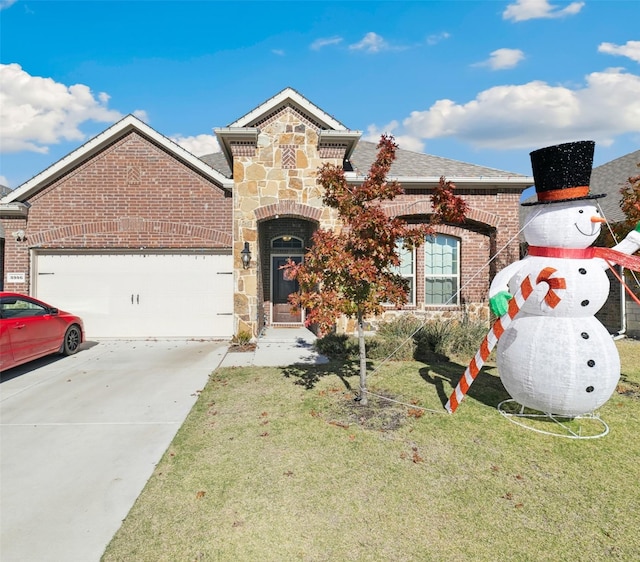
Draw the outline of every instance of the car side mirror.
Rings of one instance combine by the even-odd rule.
[[[55,308],[50,308],[49,311],[50,314],[54,315],[58,314],[59,310],[58,309],[54,307]]]

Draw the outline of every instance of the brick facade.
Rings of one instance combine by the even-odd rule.
[[[25,239],[19,242],[9,236],[6,242],[4,272],[25,272],[25,282],[5,286],[5,290],[29,293],[31,265],[30,250],[73,250],[92,251],[158,249],[169,250],[231,249],[231,227],[232,199],[229,193],[179,162],[172,156],[139,134],[130,133],[25,200],[29,207],[27,218],[2,218],[5,232],[25,231]]]
[[[327,162],[341,167],[360,137],[290,90],[290,98],[265,104],[226,129],[216,129],[230,171],[221,172],[191,155],[134,118],[118,128],[118,123],[71,155],[19,189],[18,207],[3,206],[2,223],[6,232],[4,274],[24,273],[24,283],[5,284],[5,289],[28,293],[34,288],[30,275],[37,250],[99,252],[146,250],[186,252],[213,250],[233,253],[235,334],[245,330],[256,336],[265,322],[272,322],[272,253],[271,242],[281,236],[293,236],[307,247],[316,228],[340,228],[335,211],[323,206],[321,189],[317,182],[318,167]],[[487,294],[491,277],[501,268],[519,258],[518,225],[519,198],[528,178],[497,177],[488,182],[478,167],[478,177],[458,181],[456,193],[464,197],[470,208],[465,225],[438,225],[437,232],[460,240],[460,304],[452,306],[426,306],[424,302],[425,282],[423,253],[416,258],[416,302],[406,309],[423,314],[471,314],[488,317]],[[429,196],[439,176],[447,173],[440,168],[443,162],[457,163],[436,158],[430,176],[405,187],[405,193],[386,206],[388,214],[403,217],[410,223],[424,221],[431,211]],[[244,269],[241,258],[245,242],[253,255],[249,267]],[[367,169],[350,175],[348,181],[361,181]],[[18,241],[11,233],[24,230],[24,238]],[[476,167],[464,164],[465,172]]]

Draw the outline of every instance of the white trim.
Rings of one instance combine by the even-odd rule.
[[[446,176],[446,180],[456,184],[484,184],[507,185],[530,187],[534,185],[534,178],[529,176],[515,176],[499,176],[491,177],[487,176],[469,177]],[[397,181],[406,187],[412,184],[427,184],[438,185],[440,181],[440,176],[425,176],[421,177],[417,176],[389,176],[387,181]],[[346,180],[351,183],[362,183],[366,176],[359,175],[353,173],[345,173]]]
[[[17,188],[0,200],[2,204],[10,203],[30,196],[56,177],[65,173],[96,153],[112,142],[118,137],[135,130],[146,136],[200,172],[225,189],[232,190],[233,182],[201,160],[168,138],[162,135],[133,115],[128,115],[90,140]]]
[[[344,125],[326,113],[292,88],[288,87],[283,90],[234,122],[229,125],[230,128],[235,127],[246,127],[258,120],[264,115],[269,113],[288,100],[299,106],[304,112],[308,113],[331,129],[336,130],[347,130]]]
[[[461,267],[462,241],[460,237],[441,233],[437,233],[432,236],[427,236],[425,240],[423,252],[423,259],[424,263],[423,270],[424,284],[423,295],[423,299],[425,310],[429,307],[440,307],[445,306],[458,307],[461,303]],[[426,253],[429,242],[434,243],[438,238],[445,239],[450,239],[456,241],[456,272],[453,274],[427,274],[427,258]],[[427,279],[440,279],[445,280],[454,278],[456,281],[456,289],[453,296],[454,302],[450,299],[444,303],[427,303]]]

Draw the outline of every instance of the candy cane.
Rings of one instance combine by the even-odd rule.
[[[445,406],[449,413],[454,413],[481,369],[491,352],[506,329],[534,290],[532,276],[528,276],[522,283],[518,291],[509,302],[507,312],[496,321],[482,343],[478,351],[470,363],[451,396]],[[541,271],[536,280],[536,285],[542,282],[547,283],[549,288],[543,301],[551,308],[555,308],[561,299],[554,289],[566,289],[566,283],[564,278],[550,278],[556,270],[550,266]]]

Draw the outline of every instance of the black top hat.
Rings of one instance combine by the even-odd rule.
[[[526,206],[605,197],[606,194],[590,195],[589,185],[592,169],[595,141],[579,141],[578,142],[566,143],[540,149],[530,153],[537,197],[537,201],[521,203]]]

